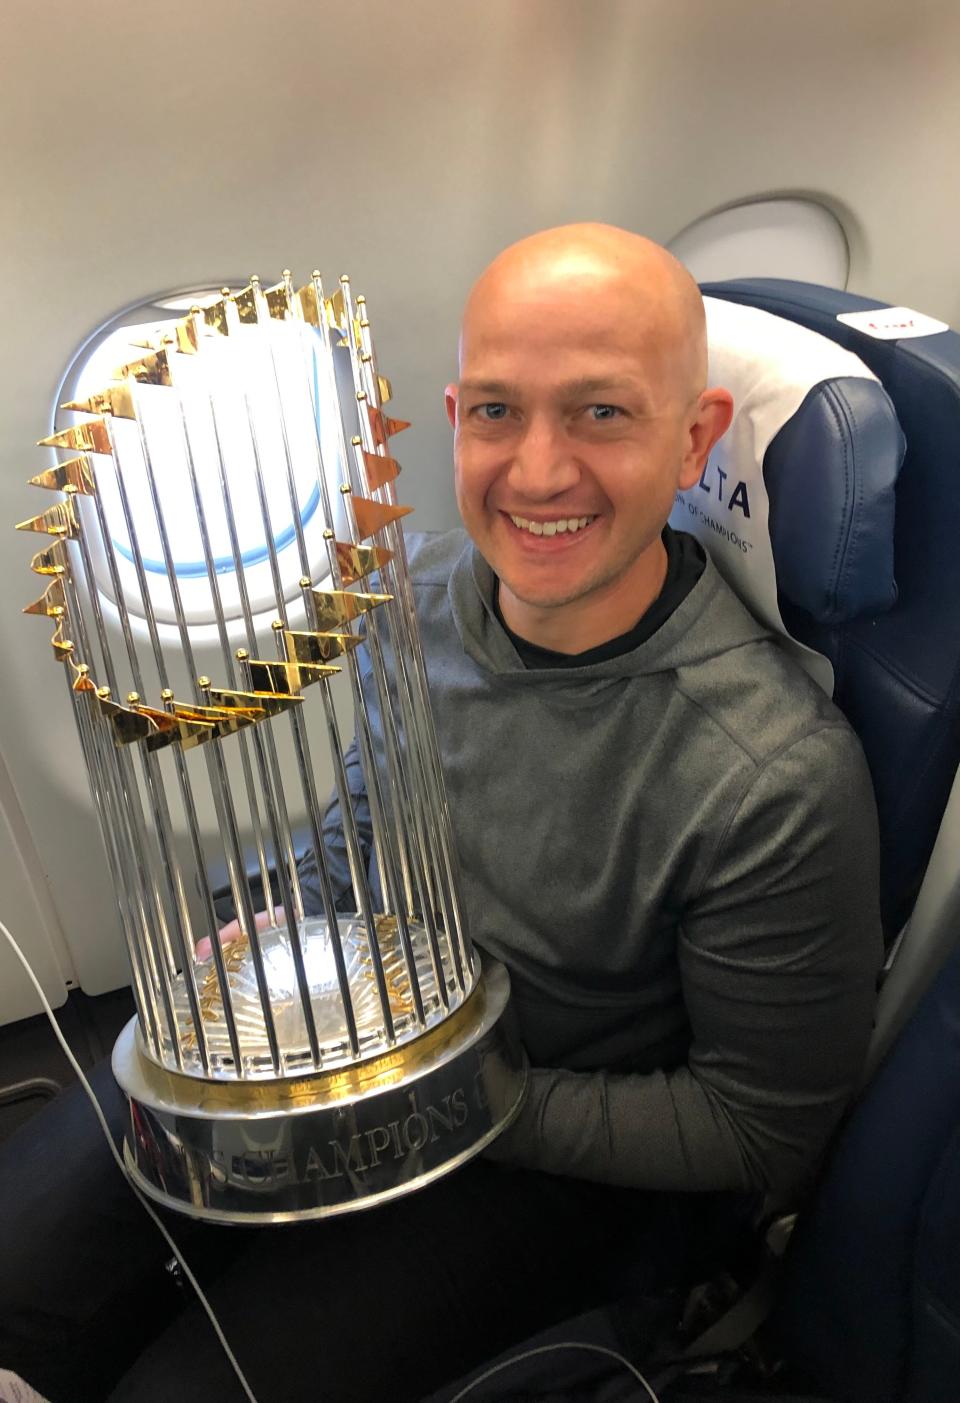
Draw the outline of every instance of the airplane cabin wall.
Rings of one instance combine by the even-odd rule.
[[[454,5],[436,0],[270,0],[241,6],[228,0],[171,0],[161,9],[9,0],[4,9],[5,78],[0,97],[6,141],[0,160],[6,208],[0,245],[8,324],[0,342],[5,405],[0,427],[0,521],[6,522],[0,640],[7,671],[0,724],[0,816],[5,822],[1,910],[60,1002],[71,979],[93,994],[127,981],[113,902],[60,671],[44,623],[18,613],[40,590],[27,565],[42,539],[12,534],[12,524],[51,503],[23,483],[50,461],[33,443],[49,430],[59,380],[82,342],[119,311],[166,291],[219,284],[243,268],[271,279],[289,265],[301,283],[318,264],[329,284],[345,270],[368,299],[383,370],[394,380],[394,411],[415,422],[395,447],[405,470],[399,485],[419,528],[440,529],[456,521],[442,389],[454,372],[458,314],[471,280],[504,244],[546,225],[596,217],[667,241],[708,211],[767,195],[807,196],[837,214],[850,247],[849,288],[960,323],[955,254],[960,192],[952,175],[960,116],[960,12],[953,3],[858,0],[758,4],[750,0],[472,0]],[[0,948],[0,1022],[34,1012],[35,1000],[7,952]]]

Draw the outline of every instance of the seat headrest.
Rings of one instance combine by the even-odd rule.
[[[757,549],[756,533],[767,531],[776,573],[775,589],[819,622],[837,623],[890,609],[898,597],[894,576],[894,488],[906,445],[892,403],[876,377],[858,357],[816,332],[756,308],[706,297],[710,384],[730,389],[736,406],[732,425],[711,456],[699,485],[685,494],[686,511],[677,510],[671,520],[683,529],[697,529],[733,585],[766,621],[782,628],[752,596],[751,574],[760,569],[768,548]],[[751,484],[769,499],[768,516],[750,502]]]
[[[898,597],[893,609],[845,621],[821,623],[780,595],[780,606],[793,636],[828,660],[834,671],[834,698],[860,737],[873,779],[880,821],[882,909],[888,938],[896,934],[914,906],[960,761],[960,612],[953,602],[960,597],[960,493],[956,492],[960,433],[960,336],[939,322],[844,291],[789,280],[757,278],[706,285],[702,292],[713,298],[763,310],[821,334],[854,353],[878,376],[891,398],[906,439],[905,459],[896,486],[895,560]]]

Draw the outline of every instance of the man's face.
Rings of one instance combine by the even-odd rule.
[[[677,488],[691,486],[688,425],[692,409],[671,373],[670,355],[656,332],[656,318],[628,315],[622,295],[602,281],[578,280],[535,290],[488,297],[470,309],[465,323],[459,386],[447,387],[447,409],[455,429],[456,490],[461,516],[478,549],[510,592],[526,605],[547,610],[620,588],[657,543]]]

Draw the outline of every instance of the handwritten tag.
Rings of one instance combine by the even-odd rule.
[[[950,330],[948,324],[905,307],[887,307],[866,311],[838,314],[837,320],[877,339],[892,340],[929,336]]]

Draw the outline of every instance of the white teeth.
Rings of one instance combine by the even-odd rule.
[[[591,523],[595,518],[590,516],[586,516],[547,522],[537,522],[511,514],[510,519],[519,529],[527,531],[537,536],[551,536],[564,533],[574,533]]]

